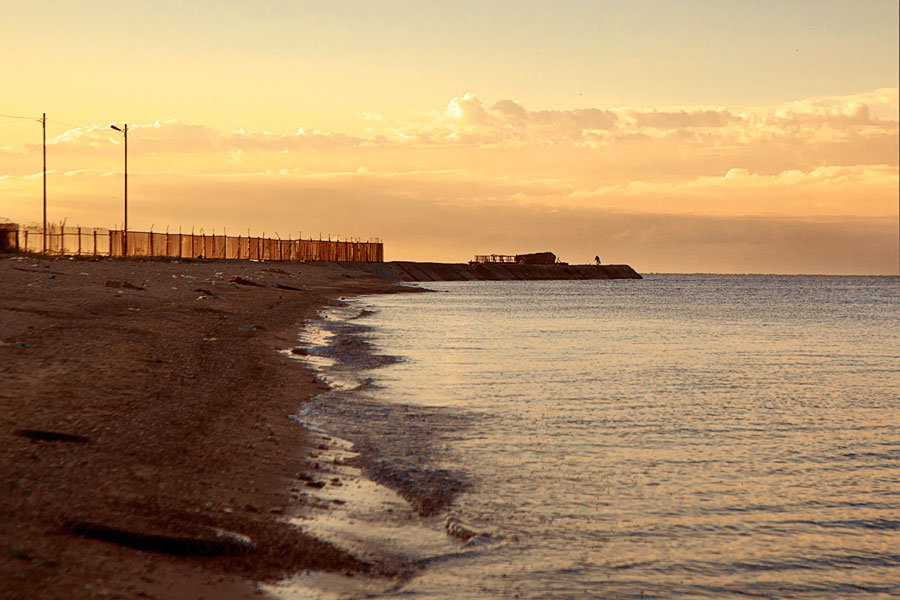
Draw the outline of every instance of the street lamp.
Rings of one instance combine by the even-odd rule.
[[[42,125],[43,135],[43,219],[42,242],[42,253],[46,254],[47,250],[47,213],[46,209],[47,201],[47,181],[46,177],[47,173],[46,162],[46,114],[44,112],[40,121]]]
[[[127,147],[127,138],[128,126],[127,123],[121,128],[111,123],[110,128],[123,133],[124,137],[124,217],[122,241],[123,249],[123,255],[127,256],[128,207],[127,198],[128,193],[127,172],[127,160],[128,156]]]

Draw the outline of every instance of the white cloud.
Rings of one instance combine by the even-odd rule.
[[[855,146],[861,154],[871,154],[873,146],[896,149],[898,134],[898,91],[894,87],[850,96],[803,99],[775,106],[747,107],[701,107],[645,108],[635,107],[581,108],[566,110],[529,110],[520,100],[501,99],[488,106],[470,91],[450,100],[445,110],[411,116],[396,123],[375,112],[366,114],[367,135],[357,136],[302,127],[293,132],[249,131],[242,129],[226,133],[206,126],[171,120],[131,125],[130,150],[136,154],[171,154],[220,155],[222,160],[234,159],[233,152],[258,153],[339,151],[367,147],[523,147],[567,146],[593,149],[606,148],[618,153],[620,144],[643,144],[646,148],[664,142],[678,146],[678,152],[728,152],[753,146],[766,146],[771,153],[774,144],[785,145],[777,150],[787,155],[808,152],[812,145],[842,144]],[[113,154],[122,137],[112,134],[105,125],[69,129],[47,141],[57,155],[88,152]],[[5,146],[1,151],[7,156],[18,152],[17,148]],[[27,152],[39,151],[39,145],[28,144]],[[882,157],[878,162],[896,162]]]
[[[451,99],[445,111],[431,113],[397,124],[382,122],[384,133],[394,144],[411,143],[417,145],[532,145],[539,146],[564,144],[592,147],[613,145],[618,141],[653,140],[670,140],[691,144],[743,145],[779,141],[793,143],[845,141],[851,138],[881,138],[898,134],[897,90],[891,88],[851,96],[804,99],[775,106],[749,107],[680,107],[663,109],[630,107],[595,108],[531,111],[518,100],[502,99],[485,108],[485,103],[471,92]]]
[[[455,120],[467,125],[475,125],[484,123],[486,119],[486,113],[480,100],[472,94],[468,92],[461,97],[455,97],[449,102],[446,113],[451,119]]]

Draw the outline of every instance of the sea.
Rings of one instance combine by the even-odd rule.
[[[387,588],[369,588],[360,596],[403,599],[584,598],[795,598],[799,599],[900,598],[900,278],[887,277],[658,274],[636,280],[467,282],[416,284],[406,293],[348,298],[305,326],[298,343],[331,390],[300,408],[297,418],[326,438],[342,439],[344,455],[373,485],[394,495],[373,508],[374,491],[360,493],[371,501],[365,510],[344,515],[350,526],[321,525],[323,536],[403,565],[404,575]],[[447,519],[465,534],[447,534]]]

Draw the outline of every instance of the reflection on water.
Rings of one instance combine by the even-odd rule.
[[[441,415],[457,423],[454,434],[432,438],[427,457],[430,468],[460,472],[471,486],[454,500],[451,510],[505,541],[470,556],[436,561],[395,595],[414,598],[453,598],[680,598],[763,597],[828,598],[900,596],[900,301],[897,278],[721,276],[651,276],[642,281],[534,282],[480,282],[428,284],[442,293],[369,297],[355,301],[349,312],[370,311],[352,322],[357,343],[397,358],[362,373],[368,384],[355,393],[362,403],[424,407],[439,426]],[[379,418],[361,409],[359,423]]]

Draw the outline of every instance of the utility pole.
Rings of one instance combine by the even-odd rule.
[[[46,148],[46,113],[43,113],[41,121],[43,134],[43,220],[42,243],[42,253],[46,254],[47,250],[47,187]]]
[[[127,249],[128,213],[128,204],[127,200],[128,194],[128,184],[127,167],[128,157],[127,138],[128,126],[126,122],[123,129],[124,139],[124,222],[123,241],[125,245],[125,254],[127,257]]]

